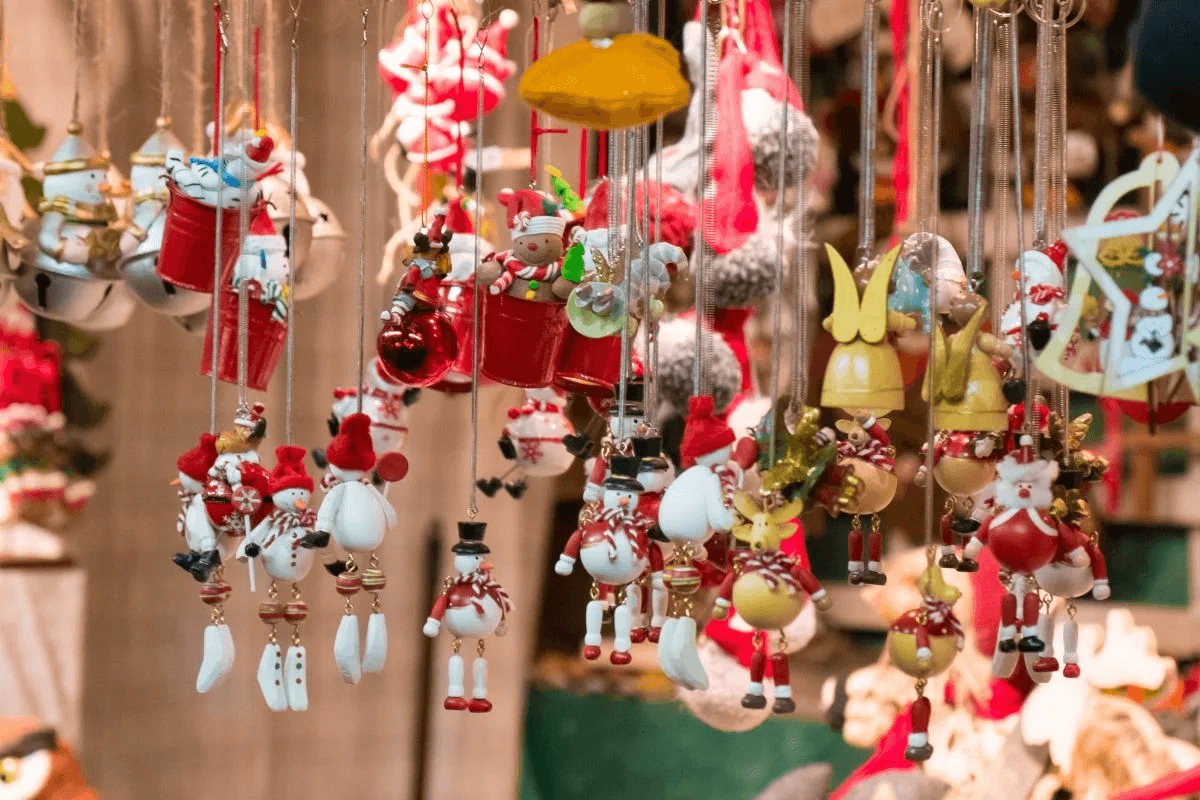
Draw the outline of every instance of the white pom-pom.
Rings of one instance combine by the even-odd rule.
[[[663,323],[658,331],[659,351],[659,371],[657,379],[660,399],[678,414],[685,416],[689,397],[693,388],[693,371],[696,357],[694,321],[677,318]],[[706,365],[708,382],[717,413],[722,413],[741,389],[741,368],[732,350],[720,335],[713,334],[711,357]]]
[[[507,30],[515,28],[519,21],[519,15],[514,9],[505,9],[500,12],[497,21],[501,27]]]

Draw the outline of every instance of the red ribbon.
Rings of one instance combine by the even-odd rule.
[[[1056,299],[1065,299],[1065,294],[1064,290],[1052,284],[1038,284],[1028,288],[1030,301],[1037,305],[1046,305]]]

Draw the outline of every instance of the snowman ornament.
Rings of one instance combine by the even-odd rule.
[[[566,397],[553,388],[525,389],[525,400],[522,405],[509,408],[507,413],[509,421],[502,431],[498,444],[501,454],[514,465],[504,476],[479,480],[476,485],[490,498],[502,487],[514,498],[519,498],[527,488],[523,477],[505,484],[504,479],[514,470],[518,470],[526,477],[552,477],[562,474],[574,463],[575,455],[564,445],[564,438],[575,434],[574,428],[563,413]]]
[[[1119,365],[1121,375],[1132,375],[1170,359],[1176,352],[1175,322],[1169,311],[1169,298],[1167,292],[1159,286],[1151,285],[1142,290],[1139,296],[1136,317],[1127,346],[1127,353]]]
[[[333,394],[334,400],[328,422],[331,434],[337,436],[341,421],[358,410],[358,394],[362,392],[362,413],[367,414],[371,421],[370,432],[373,448],[376,453],[398,452],[404,448],[409,432],[410,408],[420,396],[420,389],[409,387],[391,378],[383,368],[377,355],[368,365],[366,385],[360,390],[350,389],[336,389]]]
[[[177,461],[178,477],[171,483],[178,487],[180,503],[177,531],[184,537],[189,551],[175,554],[173,560],[175,564],[192,575],[197,581],[202,583],[208,580],[211,573],[222,561],[221,546],[227,546],[224,535],[218,533],[210,520],[204,503],[203,488],[217,456],[215,435],[206,433],[201,435],[199,444],[179,457]]]
[[[259,618],[270,627],[269,638],[259,663],[257,679],[266,704],[273,711],[305,711],[308,707],[307,684],[307,652],[300,639],[300,625],[307,618],[308,608],[301,595],[299,584],[310,571],[314,556],[312,550],[304,546],[314,527],[316,515],[307,507],[315,487],[304,466],[306,448],[284,444],[276,449],[277,462],[269,486],[275,510],[259,523],[238,549],[237,560],[251,562],[258,557],[271,580],[268,600],[259,606]],[[285,655],[277,639],[276,626],[284,620],[293,626],[291,643]],[[277,600],[277,580],[292,583],[291,600],[285,603]]]
[[[638,500],[644,488],[636,479],[639,465],[637,457],[616,455],[610,459],[611,476],[603,482],[602,506],[591,521],[584,523],[573,533],[555,565],[555,573],[566,576],[571,574],[578,559],[593,579],[593,599],[587,605],[583,655],[586,660],[597,660],[601,654],[601,627],[606,604],[602,587],[626,588],[613,614],[614,642],[609,661],[616,666],[631,663],[632,624],[635,608],[640,612],[641,597],[629,587],[649,567],[650,543],[637,515]]]
[[[589,505],[599,503],[603,493],[603,482],[608,474],[610,457],[615,454],[627,455],[631,452],[628,443],[633,437],[646,432],[646,419],[644,405],[644,383],[640,380],[631,380],[625,384],[624,405],[620,400],[619,386],[614,389],[614,397],[607,409],[608,427],[606,440],[602,444],[599,455],[591,462],[583,495],[584,502]]]
[[[309,540],[311,545],[325,546],[331,538],[349,554],[347,561],[339,566],[336,581],[337,592],[346,598],[346,610],[335,637],[334,654],[339,671],[346,683],[357,684],[363,673],[376,673],[382,671],[387,655],[386,620],[380,606],[380,593],[386,585],[386,579],[375,553],[388,530],[397,523],[396,511],[370,481],[372,470],[377,469],[385,481],[400,480],[407,470],[407,461],[398,453],[378,464],[370,435],[370,419],[366,414],[356,413],[345,418],[326,451],[328,464],[327,491],[317,515],[315,536]],[[365,645],[360,657],[358,622],[350,599],[362,589],[373,595],[372,611],[368,618]],[[365,570],[354,561],[356,555],[371,554]]]
[[[443,626],[454,637],[453,652],[448,664],[448,688],[443,707],[448,710],[468,710],[473,713],[487,713],[493,705],[487,698],[487,665],[485,657],[485,637],[490,635],[503,636],[506,632],[506,619],[512,608],[508,594],[491,576],[491,566],[485,559],[490,550],[483,541],[487,524],[479,522],[459,522],[459,542],[452,547],[456,577],[448,578],[423,627],[423,633],[430,638],[437,638]],[[478,639],[477,657],[474,661],[472,695],[469,701],[465,698],[465,664],[459,652],[464,637]]]

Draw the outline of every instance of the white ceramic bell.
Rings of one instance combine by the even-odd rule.
[[[270,218],[275,228],[285,240],[289,240],[289,227],[291,220],[293,196],[289,179],[289,163],[279,162],[283,171],[262,178],[260,182]],[[295,197],[295,219],[296,227],[294,240],[295,254],[293,261],[296,266],[297,276],[301,273],[310,255],[314,236],[314,215],[308,206],[306,198],[298,194]],[[280,155],[280,148],[276,148],[272,156]],[[288,153],[283,152],[282,156],[287,159]]]
[[[306,300],[319,294],[331,285],[342,271],[346,258],[348,241],[346,232],[328,205],[313,196],[305,196],[304,201],[312,218],[311,231],[311,242],[307,256],[296,268],[295,295],[296,300]]]

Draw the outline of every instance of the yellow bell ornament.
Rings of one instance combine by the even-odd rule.
[[[898,355],[888,335],[913,330],[918,326],[916,320],[889,309],[887,305],[889,282],[900,248],[896,247],[884,255],[868,280],[860,298],[853,274],[843,259],[832,246],[826,245],[834,280],[834,312],[823,321],[823,327],[833,335],[837,343],[827,366],[822,387],[821,406],[857,412],[861,410],[879,417],[904,408],[904,383]]]
[[[654,35],[632,32],[632,18],[628,5],[595,1],[586,4],[580,14],[580,27],[585,38],[555,50],[530,65],[522,78],[519,89],[521,97],[536,109],[563,121],[599,130],[617,129],[649,124],[664,116],[687,106],[690,93],[689,86],[681,71],[679,55],[668,42]]]
[[[1004,396],[1001,376],[992,362],[992,358],[1009,358],[1013,349],[980,329],[989,307],[982,301],[970,320],[956,333],[946,337],[940,322],[935,327],[934,352],[932,362],[934,370],[934,427],[945,432],[1008,431],[1007,401]],[[922,397],[929,401],[928,382],[926,378],[922,383]]]

